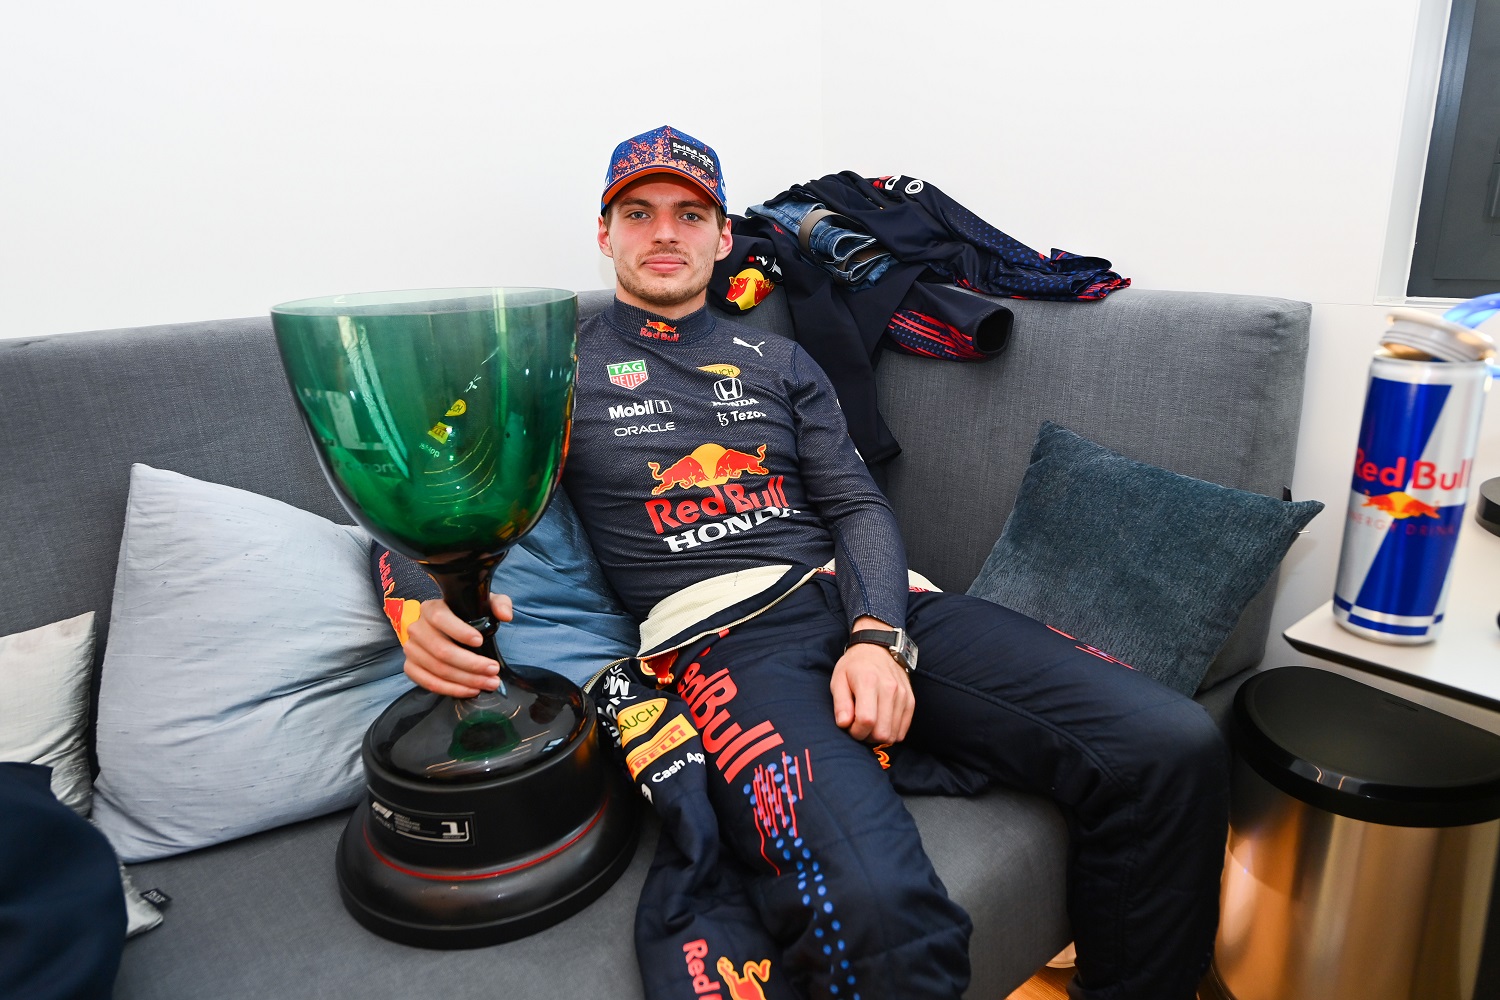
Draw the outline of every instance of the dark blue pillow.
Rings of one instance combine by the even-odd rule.
[[[1325,506],[1319,501],[1288,502],[1205,482],[1126,458],[1049,421],[1040,428],[1014,509],[968,594],[999,603],[1066,632],[1185,694],[1193,695],[1244,609],[1271,576],[1300,530]]]
[[[512,596],[515,620],[501,625],[496,637],[503,656],[509,661],[555,671],[582,685],[612,660],[634,655],[638,648],[639,630],[605,580],[575,510],[562,490],[557,491],[541,521],[512,548],[493,575],[492,590]],[[372,570],[386,602],[387,615],[404,640],[403,610],[406,600],[418,602],[440,596],[438,588],[418,565],[376,543],[372,543]]]

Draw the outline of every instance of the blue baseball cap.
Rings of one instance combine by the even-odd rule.
[[[728,211],[719,159],[715,151],[706,144],[673,127],[665,125],[621,142],[615,149],[606,172],[605,186],[601,199],[601,213],[624,186],[635,180],[655,174],[675,175],[689,181],[701,189],[724,211]]]

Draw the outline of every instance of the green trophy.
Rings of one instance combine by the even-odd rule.
[[[324,473],[351,517],[384,545],[422,564],[438,584],[448,606],[485,636],[479,652],[499,661],[499,690],[460,700],[414,688],[391,704],[367,731],[362,748],[369,793],[346,827],[336,859],[341,895],[352,916],[383,937],[427,947],[471,947],[528,935],[577,911],[611,885],[632,855],[637,829],[632,795],[602,749],[596,710],[576,684],[553,672],[505,662],[495,641],[497,623],[489,613],[489,579],[507,552],[541,517],[560,479],[568,443],[576,362],[576,295],[558,289],[462,288],[341,295],[273,306],[273,325],[286,374]]]

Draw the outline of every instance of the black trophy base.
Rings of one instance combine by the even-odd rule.
[[[338,850],[339,890],[346,909],[365,928],[382,937],[406,945],[434,949],[464,949],[494,945],[534,934],[577,913],[604,893],[627,867],[634,853],[638,830],[633,808],[614,808],[613,813],[630,813],[626,831],[610,830],[621,821],[610,815],[602,816],[598,832],[523,870],[493,875],[487,873],[424,871],[391,867],[371,849],[364,828],[364,808],[351,816]]]
[[[537,858],[527,859],[500,871],[463,871],[417,868],[381,855],[368,834],[368,803],[353,813],[339,844],[336,864],[341,898],[348,912],[365,928],[382,937],[406,945],[436,949],[462,949],[494,945],[536,933],[576,913],[603,894],[614,883],[633,857],[639,829],[632,799],[616,793],[605,802],[595,822],[574,838]]]
[[[535,933],[581,910],[611,886],[632,859],[639,831],[635,790],[599,747],[600,729],[592,704],[587,704],[583,728],[569,743],[547,759],[491,779],[448,784],[416,780],[388,769],[371,750],[379,720],[367,734],[364,757],[369,793],[347,823],[337,851],[336,868],[341,897],[350,914],[369,931],[402,944],[437,949],[471,948],[496,944]]]

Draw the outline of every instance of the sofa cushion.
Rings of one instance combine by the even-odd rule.
[[[1299,531],[1324,507],[1320,501],[1292,503],[1205,482],[1132,460],[1049,421],[1042,424],[1012,513],[968,593],[1010,607],[1082,640],[1184,694],[1193,695],[1247,603],[1269,579]]]
[[[428,950],[395,944],[364,930],[341,906],[333,854],[347,816],[340,813],[210,848],[133,867],[137,884],[159,888],[173,898],[171,916],[164,928],[126,946],[113,1000],[199,1000],[210,983],[216,1000],[319,1000],[324,997],[470,997],[494,993],[523,998],[586,997],[638,1000],[643,996],[633,944],[634,913],[660,827],[649,819],[633,860],[618,882],[581,912],[537,934],[497,946],[455,951]],[[906,799],[939,876],[953,898],[971,914],[975,926],[970,998],[1003,998],[1069,939],[1063,900],[1066,829],[1058,810],[1039,798],[995,790],[970,799],[927,797]]]
[[[404,659],[368,577],[368,537],[361,531],[255,494],[136,464],[132,475],[113,603],[112,627],[101,678],[96,741],[100,768],[95,809],[97,822],[126,862],[166,856],[352,805],[364,787],[359,752],[364,730],[384,706],[410,686],[401,671]]]

